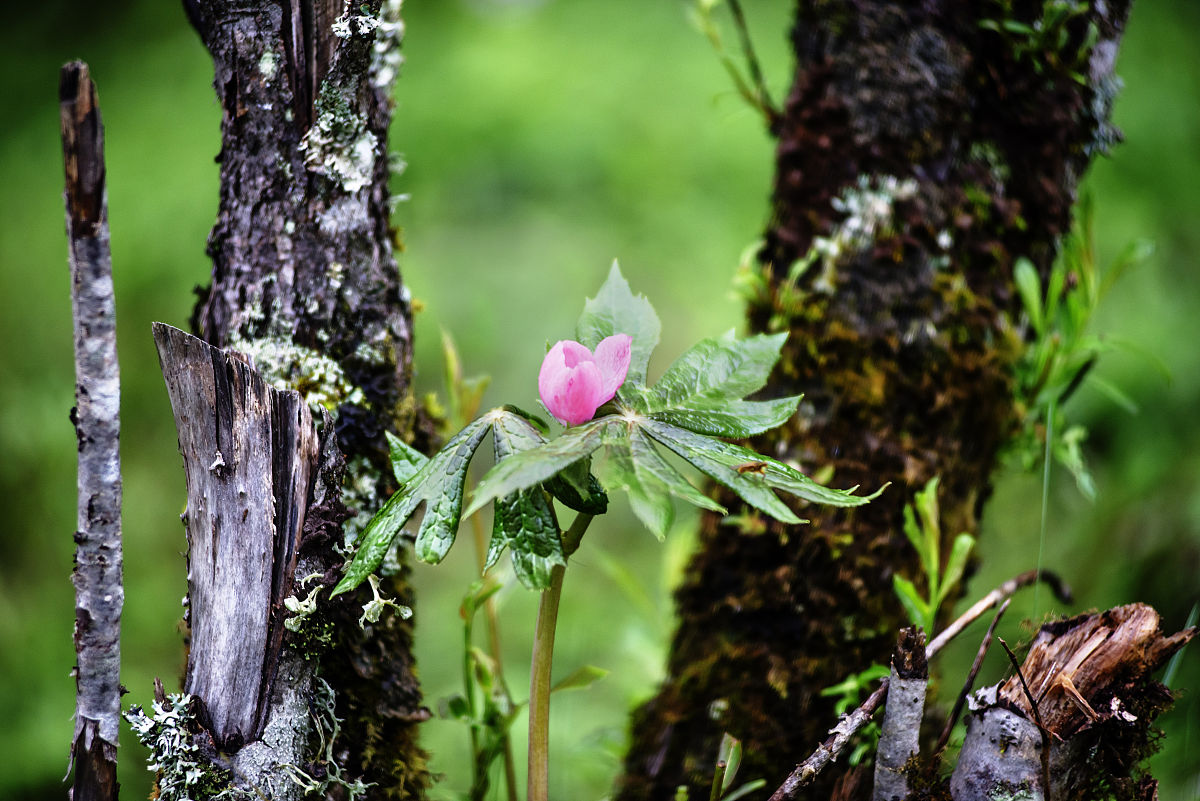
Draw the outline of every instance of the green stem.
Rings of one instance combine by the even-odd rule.
[[[549,713],[552,662],[555,631],[565,569],[565,565],[557,565],[552,570],[550,587],[542,592],[535,629],[532,660],[529,709],[529,733],[527,801],[548,801]],[[570,556],[576,549],[593,516],[580,513],[562,538],[565,556]]]
[[[500,641],[498,616],[493,596],[489,596],[484,604],[491,655],[495,662],[495,678],[505,696],[510,697],[502,666],[503,661]],[[506,726],[500,735],[503,760],[507,801],[518,801],[517,779],[511,741]],[[487,547],[480,518],[477,514],[472,519],[478,565],[481,576],[484,571]],[[473,738],[473,754],[477,755],[476,743]]]

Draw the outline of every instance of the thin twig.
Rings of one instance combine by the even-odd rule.
[[[1050,734],[1043,722],[1036,702],[1027,684],[1019,663],[1015,655],[1003,638],[996,638],[1007,655],[1017,675],[1027,700],[1030,706],[1042,739],[1041,763],[1043,786],[1043,795],[1046,801],[1051,801],[1050,768]]]
[[[1000,607],[993,619],[980,645],[967,678],[957,698],[951,713],[942,731],[933,753],[940,753],[945,747],[980,670],[998,624],[1010,605],[1012,599],[1006,599]]]
[[[758,105],[766,116],[768,124],[773,127],[778,120],[779,114],[771,99],[760,63],[755,50],[740,0],[727,0],[736,26],[750,76],[755,86],[758,97]]]
[[[769,801],[791,801],[796,798],[799,790],[811,783],[822,770],[839,755],[854,734],[871,719],[886,697],[889,681],[885,677],[877,688],[856,710],[845,717],[829,732],[829,736],[804,762],[800,763],[771,797]],[[931,659],[955,637],[986,612],[1007,599],[1018,590],[1039,580],[1047,583],[1058,598],[1065,603],[1071,600],[1071,590],[1055,573],[1042,570],[1032,570],[1014,577],[989,593],[943,630],[926,648],[926,658]]]
[[[1012,596],[1017,590],[1040,581],[1046,583],[1061,603],[1071,603],[1072,594],[1069,586],[1053,572],[1044,570],[1033,570],[1022,573],[993,590],[977,602],[957,619],[943,630],[928,646],[927,655],[931,657],[943,648],[964,629],[988,611],[997,606],[1005,599]]]
[[[76,595],[75,651],[77,696],[71,757],[75,765],[73,798],[113,801],[117,798],[116,759],[120,713],[120,619],[123,603],[121,526],[121,481],[119,451],[119,375],[116,346],[115,311],[107,218],[103,129],[95,87],[84,62],[71,62],[61,69],[59,89],[65,180],[66,227],[69,238],[76,378],[75,406],[71,415],[78,441],[78,500],[74,583]]]

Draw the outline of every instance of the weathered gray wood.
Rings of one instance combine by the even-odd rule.
[[[306,503],[317,453],[317,435],[308,409],[298,392],[278,390],[268,384],[244,360],[169,326],[156,322],[154,335],[175,418],[186,473],[190,647],[185,689],[202,700],[206,724],[220,747],[231,751],[258,738],[266,722],[273,676],[283,635],[283,599],[290,594]]]
[[[78,501],[74,582],[76,594],[75,632],[77,698],[71,755],[76,767],[71,797],[76,801],[109,801],[117,798],[116,759],[120,713],[120,617],[123,604],[121,518],[122,491],[119,452],[119,382],[111,260],[107,219],[103,130],[95,87],[84,62],[73,62],[63,66],[60,77],[61,128],[66,179],[66,223],[70,249],[76,378],[75,408],[71,411],[78,441]]]
[[[909,760],[919,752],[919,735],[924,708],[928,678],[928,665],[926,657],[924,632],[915,628],[901,630],[896,650],[891,661],[886,707],[877,751],[874,778],[873,801],[903,801],[908,795],[908,783],[904,770]]]

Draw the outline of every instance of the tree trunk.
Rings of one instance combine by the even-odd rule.
[[[917,580],[916,555],[902,533],[903,507],[929,479],[940,475],[943,530],[976,532],[997,455],[1020,421],[1013,394],[1014,367],[1023,347],[1013,275],[1014,260],[1026,256],[1045,278],[1067,230],[1078,179],[1092,157],[1118,137],[1108,120],[1116,81],[1111,71],[1129,2],[1094,2],[1067,23],[1065,42],[991,30],[980,22],[1012,15],[1032,27],[1042,4],[802,0],[791,37],[798,69],[775,132],[779,140],[772,213],[746,309],[750,330],[791,332],[767,393],[806,395],[792,423],[756,439],[752,446],[813,471],[830,470],[838,486],[893,484],[883,496],[860,509],[805,508],[812,524],[794,528],[749,516],[734,525],[706,516],[699,549],[676,596],[680,620],[662,690],[636,713],[620,799],[668,799],[678,785],[688,785],[693,799],[705,796],[723,730],[745,741],[743,776],[776,785],[818,743],[834,720],[833,701],[819,693],[873,663],[885,663],[896,631],[908,623],[891,588],[895,573]],[[803,797],[828,799],[840,777],[828,770]],[[747,512],[734,497],[719,498],[735,514]]]
[[[428,717],[412,667],[410,623],[393,614],[360,628],[362,592],[327,600],[347,545],[393,487],[384,431],[412,440],[416,415],[411,389],[411,308],[394,259],[389,214],[387,130],[391,115],[390,89],[400,63],[400,0],[370,0],[366,3],[184,0],[189,17],[213,57],[222,118],[220,209],[207,246],[214,265],[212,285],[200,292],[192,327],[212,348],[166,327],[155,329],[188,471],[189,578],[191,642],[186,688],[198,696],[198,721],[220,751],[230,754],[231,782],[280,798],[353,796],[365,782],[369,798],[416,798],[430,781],[414,725]],[[401,555],[386,565],[382,591],[404,603],[412,600]]]

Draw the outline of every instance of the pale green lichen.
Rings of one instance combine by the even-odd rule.
[[[372,783],[365,783],[360,779],[349,781],[343,776],[341,767],[336,760],[335,744],[340,732],[341,719],[335,715],[335,691],[324,679],[316,677],[310,702],[310,713],[315,733],[318,739],[318,755],[317,763],[323,770],[323,778],[318,778],[297,765],[281,765],[293,781],[301,787],[306,796],[324,798],[332,787],[342,787],[345,794],[339,794],[351,801],[365,796]]]
[[[279,61],[277,56],[274,51],[268,50],[263,53],[258,62],[258,71],[265,79],[269,80],[273,79],[277,71]]]
[[[311,590],[305,599],[301,600],[295,595],[285,598],[283,603],[285,608],[293,614],[284,620],[284,627],[294,633],[300,632],[307,618],[315,612],[317,608],[316,598],[319,593],[324,587],[319,585]],[[296,586],[302,590],[310,581],[321,579],[322,573],[313,573],[301,579]]]
[[[398,75],[404,60],[401,51],[401,44],[405,30],[401,15],[402,0],[385,0],[382,4],[374,41],[370,69],[370,78],[372,86],[378,89],[386,89],[392,85]]]
[[[373,596],[372,600],[362,606],[363,614],[358,621],[359,627],[365,629],[367,623],[377,623],[384,611],[389,608],[393,609],[402,619],[410,619],[413,613],[410,607],[397,603],[394,599],[383,596],[379,589],[379,578],[372,573],[368,578]]]
[[[325,176],[351,194],[371,184],[378,146],[378,138],[367,129],[363,115],[353,110],[347,97],[327,80],[322,86],[316,105],[317,117],[299,145],[304,155],[306,167],[311,172]]]
[[[344,403],[361,404],[366,400],[361,389],[350,381],[339,364],[329,357],[280,337],[245,339],[236,336],[229,347],[247,356],[254,367],[266,381],[279,388],[294,389],[300,393],[313,411],[319,413],[320,409],[333,410]]]
[[[189,694],[178,693],[169,695],[162,701],[155,701],[148,715],[140,705],[133,705],[124,715],[138,740],[151,751],[147,769],[157,773],[157,798],[163,801],[247,801],[255,797],[251,793],[231,786],[231,772],[213,764],[193,741],[193,733],[200,730],[193,711],[194,698]]]

